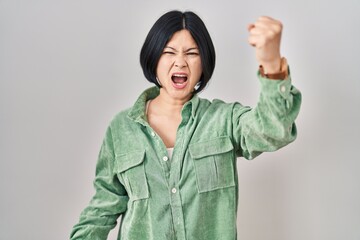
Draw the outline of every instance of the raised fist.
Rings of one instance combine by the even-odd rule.
[[[280,47],[281,37],[283,26],[281,22],[269,17],[263,16],[258,18],[256,22],[248,25],[249,36],[248,40],[251,45],[256,48],[256,58],[259,64],[263,66],[265,72],[270,73],[275,73],[279,72],[281,65],[281,60]]]

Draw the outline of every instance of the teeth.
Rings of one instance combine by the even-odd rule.
[[[187,75],[183,74],[175,74],[172,76],[179,77],[187,77]]]

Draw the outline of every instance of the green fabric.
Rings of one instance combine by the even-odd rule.
[[[225,103],[220,100],[207,101],[195,95],[182,109],[182,121],[178,128],[172,159],[165,161],[167,154],[166,147],[147,122],[145,111],[146,100],[155,98],[159,93],[159,89],[155,87],[146,90],[138,99],[132,108],[119,113],[112,121],[107,130],[99,155],[94,183],[96,193],[88,206],[81,214],[79,223],[75,225],[71,234],[71,239],[84,239],[95,240],[106,239],[109,231],[116,226],[118,217],[122,216],[118,239],[127,240],[236,240],[236,227],[238,192],[238,181],[236,165],[236,157],[254,158],[263,152],[277,150],[296,139],[296,128],[294,122],[300,108],[301,94],[291,83],[291,78],[281,81],[265,79],[258,74],[261,87],[259,103],[253,108],[245,107],[238,103]]]

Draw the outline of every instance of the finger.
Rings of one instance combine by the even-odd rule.
[[[263,34],[265,29],[261,27],[254,27],[250,29],[249,33],[253,35],[256,35]]]
[[[275,27],[273,27],[270,25],[266,23],[262,22],[255,22],[257,23],[253,24],[249,31],[251,35],[252,34],[266,34],[269,30],[271,31],[275,31]]]
[[[269,22],[263,21],[255,21],[257,22],[248,25],[248,31],[249,31],[254,28],[263,28],[265,29],[270,28],[268,27],[274,25]]]
[[[253,24],[248,24],[248,27],[247,28],[250,33],[251,30],[252,29],[256,26]]]
[[[253,46],[254,47],[259,48],[263,46],[264,44],[264,38],[260,35],[250,35],[248,38],[248,40],[249,44]]]
[[[254,23],[248,24],[248,30],[250,30],[254,27],[255,27],[261,23],[261,24],[265,24],[273,22],[266,17],[259,17]]]
[[[260,16],[258,19],[258,21],[271,22],[279,23],[280,21],[277,20],[268,16]]]
[[[269,38],[270,39],[272,39],[276,37],[281,36],[282,28],[282,26],[276,25],[266,24],[260,23],[256,23],[256,27],[252,29],[250,33],[252,34],[256,34],[265,36]]]
[[[265,20],[259,20],[254,23],[255,27],[257,28],[270,29],[277,32],[282,30],[282,26],[283,27],[281,22],[276,20],[275,21],[269,20],[263,19]]]
[[[248,40],[249,44],[253,47],[256,47],[256,42],[249,37]]]
[[[254,23],[255,27],[256,28],[267,29],[272,28],[273,24],[266,22],[262,21],[258,21]]]

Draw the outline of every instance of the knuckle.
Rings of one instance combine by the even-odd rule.
[[[278,24],[281,29],[283,28],[283,23],[279,21]]]
[[[267,38],[266,37],[262,37],[258,40],[258,44],[261,46],[262,46],[267,42]]]
[[[276,25],[275,27],[274,25],[274,30],[272,30],[276,33],[278,33],[282,31],[282,27],[278,25]]]
[[[267,36],[269,39],[273,39],[277,34],[276,31],[272,30],[269,30],[267,34]]]

